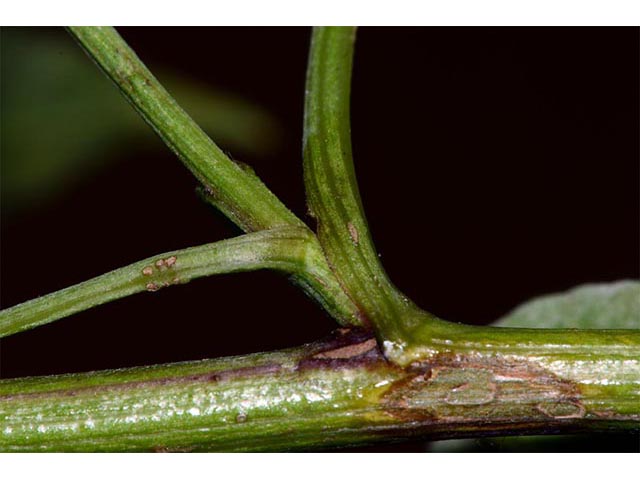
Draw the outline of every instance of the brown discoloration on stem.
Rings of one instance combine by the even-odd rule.
[[[77,388],[74,390],[55,390],[39,392],[4,395],[0,395],[0,402],[5,401],[12,401],[18,399],[22,399],[61,395],[68,396],[76,396],[82,394],[92,394],[106,391],[135,389],[144,388],[149,388],[190,383],[206,383],[237,380],[243,378],[248,378],[258,376],[262,376],[266,377],[270,375],[279,373],[284,368],[280,365],[275,363],[267,363],[250,367],[245,367],[204,373],[195,375],[168,377],[151,380],[109,384],[92,386]]]
[[[221,371],[215,374],[217,381],[221,381],[234,380],[243,377],[273,375],[283,370],[283,366],[273,363],[251,367],[247,367],[229,370]]]
[[[166,377],[153,380],[137,381],[83,387],[70,390],[68,389],[6,395],[0,395],[0,401],[11,400],[36,396],[53,396],[58,395],[75,396],[83,393],[110,390],[123,390],[144,387],[148,387],[199,382],[213,382],[228,381],[257,376],[262,376],[266,377],[286,371],[296,370],[300,367],[300,361],[296,367],[286,367],[276,362],[267,362],[248,367],[234,368],[204,372],[196,375]],[[310,344],[305,347],[307,354],[301,362],[304,363],[304,359],[310,359],[323,352],[329,352],[354,345],[371,344],[372,337],[370,333],[363,329],[357,328],[353,329],[340,329],[333,335],[323,340]],[[370,363],[377,361],[386,362],[376,347],[369,351],[352,358],[358,358]],[[318,363],[323,365],[332,360],[319,358]]]
[[[492,381],[489,381],[480,386],[474,383],[468,382],[464,382],[458,386],[451,389],[443,401],[450,405],[479,405],[488,403],[494,400],[497,388],[496,384]],[[478,387],[480,387],[480,392],[478,391]]]
[[[183,377],[174,377],[167,380],[173,383],[196,382],[206,382],[204,383],[236,380],[242,378],[247,378],[257,376],[266,376],[280,372],[283,368],[280,364],[272,363],[268,363],[249,367],[245,367],[233,369],[211,372]]]
[[[327,283],[318,275],[313,275],[313,278],[324,287],[327,287]]]
[[[175,265],[177,261],[177,257],[175,256],[171,256],[165,259],[160,259],[155,262],[155,266],[156,266],[158,270],[163,271],[167,269],[171,268]]]
[[[347,225],[348,230],[352,241],[355,246],[359,246],[359,235],[358,231],[354,225],[350,221]]]
[[[198,364],[188,373],[166,372],[163,377],[138,380],[118,374],[107,384],[89,386],[91,374],[79,383],[82,387],[71,384],[58,391],[61,385],[51,386],[51,391],[0,395],[0,411],[5,404],[21,405],[38,402],[47,405],[66,402],[75,406],[98,399],[145,397],[153,403],[159,393],[171,404],[180,392],[197,392],[199,401],[206,397],[212,413],[216,406],[226,404],[229,408],[211,424],[205,419],[198,425],[239,436],[231,437],[240,449],[247,448],[239,431],[254,431],[270,421],[278,430],[278,438],[285,436],[300,439],[300,429],[279,424],[290,420],[278,409],[271,418],[263,406],[263,400],[269,396],[261,388],[278,383],[284,398],[301,407],[290,417],[313,419],[315,409],[322,402],[319,413],[325,416],[313,426],[318,438],[327,446],[332,435],[340,436],[347,429],[357,428],[359,441],[389,440],[414,436],[431,439],[497,435],[563,433],[590,429],[601,431],[621,425],[622,415],[596,415],[585,389],[583,399],[577,386],[553,375],[533,362],[515,361],[508,357],[473,355],[437,355],[428,362],[418,363],[402,368],[385,360],[369,331],[362,329],[340,329],[326,339],[289,351],[253,360],[238,358],[229,360],[222,365]],[[153,436],[145,448],[160,451],[178,450],[190,444],[181,437],[171,443]],[[188,412],[191,406],[201,408],[195,397],[184,396],[182,406],[157,406],[158,412],[163,413],[163,409]],[[258,434],[252,444],[274,448],[269,435],[261,438]],[[335,384],[343,389],[338,397],[326,396]],[[225,393],[234,392],[235,403],[224,404]],[[335,426],[336,415],[341,415],[345,423]],[[252,396],[242,397],[247,388],[254,388]],[[31,438],[34,450],[47,442],[38,443]],[[353,394],[353,403],[344,397]],[[63,398],[72,392],[74,399]],[[170,422],[163,424],[172,429]],[[213,442],[217,434],[211,433]]]
[[[146,290],[154,292],[164,287],[177,284],[182,283],[181,279],[177,276],[177,272],[171,270],[177,265],[177,256],[173,255],[163,259],[158,259],[151,265],[146,266],[142,270],[142,275],[149,277],[154,276],[154,281],[148,282],[145,286]]]
[[[562,402],[546,404],[540,404],[536,405],[536,409],[548,417],[556,419],[564,419],[581,418],[585,416],[586,410],[584,406],[576,399],[573,400],[569,399],[568,401]]]
[[[389,364],[383,355],[370,331],[362,328],[355,328],[349,329],[344,328],[336,330],[333,335],[310,346],[310,354],[299,361],[295,370],[326,369],[344,369],[362,367],[373,369],[379,368],[399,370],[399,367]]]
[[[360,344],[369,340],[374,339],[373,333],[368,329],[360,327],[351,327],[349,328],[339,328],[332,332],[330,335],[307,346],[311,352],[315,352],[311,356],[319,355],[319,354],[351,345]]]
[[[303,359],[298,362],[297,369],[301,371],[317,369],[326,369],[335,370],[356,368],[360,368],[364,367],[372,370],[380,368],[391,369],[395,368],[385,360],[378,348],[368,351],[362,354],[351,357],[341,358],[320,358],[312,357]]]
[[[169,256],[165,261],[165,265],[169,268],[173,267],[176,263],[177,261],[177,257],[175,256]]]
[[[377,348],[377,342],[373,337],[363,342],[343,347],[328,351],[321,352],[313,356],[313,358],[340,359],[347,359],[362,355],[372,350]]]
[[[580,419],[585,416],[586,410],[580,399],[580,391],[575,383],[562,379],[532,362],[516,361],[497,356],[485,357],[441,355],[435,357],[427,363],[410,365],[407,372],[412,375],[394,384],[381,399],[387,412],[399,419],[408,421],[451,422],[473,423],[478,422],[516,422]]]

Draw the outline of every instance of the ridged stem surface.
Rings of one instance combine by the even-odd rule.
[[[197,362],[62,376],[0,381],[0,451],[242,451],[297,450],[372,443],[416,436],[428,438],[459,438],[473,436],[638,429],[640,416],[637,376],[610,376],[605,364],[612,358],[626,358],[637,373],[638,363],[624,352],[631,345],[592,350],[590,363],[582,364],[583,356],[572,358],[568,349],[555,371],[544,367],[554,363],[554,353],[538,353],[530,356],[521,350],[517,359],[489,346],[478,356],[473,350],[463,355],[440,355],[403,369],[386,362],[373,339],[366,331],[340,331],[327,340],[285,351]],[[631,339],[636,350],[639,342],[637,336]]]

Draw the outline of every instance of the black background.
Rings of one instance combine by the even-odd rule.
[[[358,34],[353,76],[352,129],[355,161],[361,192],[374,240],[391,279],[419,305],[445,319],[469,323],[488,323],[533,296],[567,289],[577,284],[639,277],[640,266],[638,129],[638,29],[625,28],[361,28]],[[82,371],[240,354],[298,345],[329,333],[336,324],[283,277],[267,271],[203,279],[152,294],[141,294],[2,340],[1,377],[9,377]],[[161,252],[222,239],[240,232],[194,195],[195,181],[167,149],[154,152],[132,150],[106,173],[66,192],[53,202],[36,206],[26,215],[2,217],[2,307],[7,307]],[[121,28],[120,32],[148,65],[168,67],[246,97],[274,112],[287,128],[287,140],[279,153],[253,158],[238,158],[252,165],[268,186],[297,214],[306,218],[301,163],[301,137],[305,68],[310,31],[305,28]]]

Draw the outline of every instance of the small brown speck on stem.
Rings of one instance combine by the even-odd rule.
[[[153,267],[149,266],[148,266],[142,270],[142,274],[146,276],[149,276],[153,274]]]
[[[358,246],[359,242],[359,235],[357,230],[355,226],[350,222],[347,225],[349,233],[353,242],[355,246]]]
[[[177,259],[177,257],[175,256],[171,256],[165,260],[165,263],[168,268],[170,268],[176,263]]]

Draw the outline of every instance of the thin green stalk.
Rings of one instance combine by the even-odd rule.
[[[333,270],[342,283],[347,286],[350,296],[384,339],[399,339],[404,337],[405,323],[417,314],[425,315],[392,285],[380,262],[370,235],[356,180],[352,155],[349,112],[353,47],[356,29],[351,27],[318,27],[313,30],[307,76],[303,142],[305,182],[309,207],[318,224],[318,237]]]
[[[305,281],[306,288],[331,312],[339,309],[350,308],[348,304],[339,304],[341,291],[328,269],[324,267],[323,258],[313,234],[307,228],[286,227],[277,229],[251,233],[231,239],[154,256],[70,287],[0,311],[0,338],[45,324],[87,309],[130,295],[146,291],[152,292],[168,286],[186,283],[193,279],[216,274],[263,269],[271,269],[283,271]]]
[[[69,27],[70,32],[104,72],[116,85],[127,99],[147,122],[208,190],[220,210],[235,223],[245,231],[254,231],[288,225],[303,227],[304,223],[285,207],[257,176],[248,172],[239,165],[228,158],[177,103],[158,81],[113,27]]]
[[[524,359],[517,362],[494,349],[492,359],[441,356],[430,363],[402,369],[387,363],[370,335],[362,331],[340,332],[330,339],[291,350],[223,359],[93,373],[0,381],[0,451],[250,451],[317,448],[377,442],[409,437],[442,438],[511,434],[638,429],[640,416],[637,383],[624,379],[605,385],[599,368],[582,369],[582,381],[575,380],[576,362],[569,362],[557,375],[541,369],[526,359],[532,352],[520,352]],[[592,351],[604,361],[613,355],[609,347],[600,352],[595,344]],[[617,346],[618,354],[624,355],[625,346]]]

